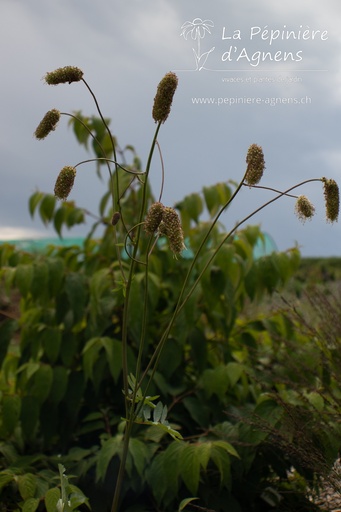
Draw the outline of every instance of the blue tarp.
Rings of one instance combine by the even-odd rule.
[[[0,244],[8,243],[16,246],[16,248],[30,252],[38,252],[42,251],[51,245],[62,247],[76,246],[81,247],[85,239],[81,237],[76,237],[74,238],[50,238],[32,239],[0,241]],[[254,252],[255,259],[261,257],[277,250],[275,242],[269,234],[263,233],[264,241],[259,239],[255,247]],[[183,258],[190,259],[193,255],[191,250],[189,248],[183,252]]]

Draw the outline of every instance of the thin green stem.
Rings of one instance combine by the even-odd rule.
[[[136,171],[128,169],[120,164],[116,161],[108,158],[103,158],[99,157],[97,158],[92,158],[84,160],[78,163],[74,166],[76,167],[82,164],[86,163],[103,161],[109,163],[113,163],[119,168],[126,172],[126,173],[131,174],[135,176],[141,175],[145,175],[145,171]]]
[[[114,157],[114,160],[117,161],[116,148],[115,142],[111,132],[107,123],[101,111],[99,104],[95,95],[89,85],[83,77],[82,79],[83,83],[84,83],[91,95],[95,103],[97,111],[106,130],[108,134],[110,139]],[[116,192],[114,188],[111,188],[112,193],[113,207],[114,212],[117,208],[121,212],[119,201],[119,180],[117,171],[118,167],[116,166],[115,180]],[[115,197],[117,198],[115,202]],[[112,177],[111,180],[112,182]]]
[[[272,187],[268,187],[259,185],[251,185],[251,186],[245,183],[244,184],[245,187],[262,189],[267,190],[278,193],[281,193],[281,191]],[[283,194],[286,195],[288,197],[296,198],[296,200],[298,196],[291,194]]]
[[[161,126],[161,122],[159,122],[155,131],[148,158],[145,174],[140,212],[134,243],[134,249],[126,285],[124,307],[122,325],[122,365],[126,415],[127,421],[124,435],[122,456],[120,462],[119,470],[112,505],[111,512],[117,512],[123,481],[133,421],[134,414],[135,400],[131,401],[131,406],[128,401],[128,366],[127,359],[128,337],[128,324],[130,305],[130,295],[132,282],[134,277],[137,263],[137,255],[140,238],[142,223],[147,201],[147,193],[149,173],[153,155],[159,130]],[[134,393],[136,393],[137,388],[135,388]]]
[[[293,190],[310,182],[321,181],[321,178],[314,178],[303,181],[291,187],[285,191],[280,193],[274,198],[265,203],[248,215],[235,225],[233,229],[226,234],[204,266],[183,300],[182,300],[185,290],[185,284],[181,289],[174,311],[169,323],[160,340],[149,363],[140,380],[139,385],[140,385],[154,363],[152,375],[150,376],[147,388],[149,385],[155,372],[161,353],[163,346],[167,339],[177,317],[191,296],[198,285],[204,273],[212,262],[221,248],[232,234],[243,224],[263,209],[284,196],[286,196]],[[189,269],[184,282],[187,283],[189,275],[195,265],[192,264]],[[216,216],[215,221],[216,222],[227,205],[225,204]],[[234,195],[229,202],[233,199],[243,183],[244,177],[243,180],[236,190]],[[197,256],[203,246],[203,242],[195,255]],[[207,233],[203,240],[207,241]],[[196,256],[193,260],[197,260]]]
[[[138,386],[141,386],[142,382],[149,371],[155,359],[156,359],[155,368],[156,368],[164,343],[167,338],[176,318],[178,314],[178,309],[180,305],[180,302],[185,292],[186,286],[200,254],[219,219],[222,214],[234,199],[242,187],[247,171],[246,171],[241,181],[232,195],[226,203],[224,204],[216,215],[200,244],[185,277],[174,311],[170,321],[158,345],[139,382]],[[153,375],[149,378],[149,383],[150,383]]]
[[[310,182],[321,181],[321,179],[317,178],[312,178],[299,183],[291,187],[283,192],[279,192],[277,196],[268,201],[252,212],[235,225],[233,229],[230,230],[219,244],[216,249],[212,255],[208,260],[201,271],[196,280],[191,287],[182,303],[180,304],[177,313],[178,315],[194,291],[196,287],[201,280],[202,276],[209,266],[217,254],[220,249],[237,229],[255,215],[268,206],[282,197],[287,195],[293,190]]]
[[[103,159],[107,164],[108,169],[111,180],[112,178],[112,172],[110,167],[109,162],[114,162],[108,159],[105,151],[99,140],[97,138],[92,132],[88,126],[80,119],[76,116],[72,114],[63,112],[61,112],[61,116],[62,115],[68,116],[74,119],[84,127],[89,134],[99,147],[102,153],[104,158]],[[97,158],[95,159],[91,159],[87,161],[95,161],[102,160],[101,158]],[[81,164],[76,164],[79,165]]]
[[[164,164],[161,150],[160,146],[157,140],[156,139],[156,144],[158,149],[161,163],[161,184],[159,198],[158,200],[160,203],[162,198],[164,186],[165,176]]]
[[[109,136],[111,143],[115,164],[115,183],[111,171],[109,171],[110,177],[110,190],[111,194],[113,211],[118,210],[121,215],[121,210],[119,188],[119,184],[118,167],[117,160],[116,147],[114,139],[108,125],[103,115],[96,97],[89,85],[83,77],[82,80],[92,97],[95,103],[97,111],[106,130]],[[126,282],[126,278],[123,270],[122,259],[120,249],[117,243],[117,233],[115,228],[113,232],[114,243],[116,248],[116,254],[120,265],[120,269],[123,281]]]

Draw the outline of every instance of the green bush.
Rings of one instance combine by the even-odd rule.
[[[261,147],[252,144],[247,155],[247,169],[240,184],[220,183],[186,196],[174,209],[161,206],[162,216],[151,229],[150,209],[156,203],[148,184],[149,167],[163,118],[159,120],[145,171],[132,146],[120,150],[108,127],[109,119],[85,117],[79,112],[70,117],[78,141],[87,147],[91,136],[98,175],[103,165],[109,169],[109,190],[99,202],[99,214],[82,247],[49,247],[44,253],[34,254],[17,250],[9,244],[0,245],[0,272],[4,320],[0,324],[0,462],[0,496],[7,510],[39,511],[72,510],[105,510],[133,512],[192,509],[230,511],[284,509],[292,496],[300,496],[302,507],[313,507],[304,496],[306,483],[327,472],[335,460],[340,442],[338,424],[335,420],[337,381],[332,379],[335,364],[318,343],[311,343],[308,335],[282,310],[274,312],[252,308],[285,286],[297,269],[301,258],[297,249],[269,254],[255,260],[255,248],[265,237],[257,226],[242,227],[260,208],[227,231],[219,219],[243,185],[254,186],[264,168]],[[58,233],[83,221],[88,212],[69,201],[58,203],[53,195],[36,192],[28,201],[31,215],[38,211],[44,223],[52,223]],[[75,167],[64,167],[56,182],[55,193],[63,199],[73,184]],[[64,79],[70,68],[64,68],[48,79]],[[19,313],[6,313],[5,305],[18,304]],[[311,372],[311,378],[301,381],[296,378],[299,371]],[[69,81],[81,81],[81,72],[76,70]],[[96,239],[95,230],[101,225],[105,232]],[[272,202],[289,192],[277,192]],[[291,481],[288,477],[294,470],[298,476]],[[316,357],[324,363],[316,367]]]

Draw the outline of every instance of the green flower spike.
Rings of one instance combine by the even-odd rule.
[[[261,179],[265,168],[264,154],[263,153],[262,147],[256,144],[252,144],[249,148],[247,154],[246,160],[247,166],[247,170],[245,178],[245,182],[250,186],[257,185]]]
[[[37,139],[40,140],[44,139],[50,132],[55,130],[56,126],[59,121],[60,117],[60,113],[57,109],[53,109],[48,111],[43,118],[36,129],[34,134]]]
[[[339,195],[339,188],[335,180],[323,177],[322,180],[324,187],[324,193],[326,209],[326,213],[327,221],[334,222],[338,221],[339,209],[339,202],[340,204]]]
[[[167,207],[163,207],[163,213],[162,220],[160,224],[159,229],[160,233],[167,236],[169,240],[169,245],[171,250],[175,256],[179,255],[185,248],[184,241],[183,232],[179,216],[173,208]]]
[[[65,201],[69,195],[72,189],[74,182],[76,174],[76,168],[69,166],[65,166],[60,172],[57,178],[55,185],[54,192],[56,197],[61,200]]]
[[[145,220],[144,229],[146,233],[151,235],[151,234],[155,233],[159,226],[162,220],[163,212],[164,207],[162,203],[158,202],[157,202],[153,204],[152,204],[148,212]]]
[[[62,68],[59,68],[51,72],[46,73],[45,78],[44,76],[45,82],[49,85],[57,85],[63,83],[67,83],[71,84],[73,82],[77,82],[81,80],[83,76],[83,71],[77,67],[71,66],[67,66]]]
[[[156,95],[154,99],[154,103],[152,113],[153,118],[155,122],[160,122],[164,123],[168,117],[170,112],[173,98],[175,92],[178,84],[178,77],[172,72],[168,72],[160,82],[158,86]]]
[[[306,196],[302,195],[300,195],[297,199],[295,206],[295,212],[299,220],[303,222],[304,223],[307,219],[311,219],[315,213],[315,208],[313,205]]]

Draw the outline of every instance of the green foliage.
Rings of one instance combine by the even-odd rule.
[[[99,203],[99,213],[82,247],[50,247],[38,256],[23,252],[8,244],[0,245],[0,281],[5,304],[16,303],[16,313],[0,323],[0,498],[10,510],[61,512],[88,510],[90,497],[93,511],[109,510],[116,482],[123,482],[118,503],[122,512],[193,510],[197,505],[200,509],[232,512],[269,510],[285,501],[283,488],[293,490],[287,475],[293,467],[305,483],[329,470],[341,445],[341,434],[336,417],[341,398],[337,376],[336,338],[327,342],[306,329],[301,317],[295,318],[282,308],[274,311],[262,306],[287,284],[298,268],[301,259],[297,248],[255,258],[255,247],[265,238],[259,227],[237,225],[228,232],[223,224],[223,213],[241,186],[230,182],[205,187],[201,193],[191,193],[177,204],[187,246],[179,260],[173,257],[162,229],[152,237],[142,229],[147,210],[155,201],[147,183],[149,162],[144,172],[133,147],[120,148],[108,128],[110,120],[84,116],[78,111],[69,120],[78,142],[95,153],[98,175],[106,165],[109,171],[109,188]],[[63,229],[84,222],[87,211],[70,202],[58,203],[53,195],[36,192],[29,199],[29,210],[32,217],[38,212],[44,224],[52,224],[60,237]],[[94,239],[96,227],[104,227],[102,237]],[[68,482],[73,477],[77,486]]]
[[[295,330],[281,314],[255,318],[245,314],[252,302],[261,300],[288,281],[300,262],[296,250],[264,256],[258,260],[253,259],[253,250],[261,233],[257,227],[247,227],[224,245],[203,277],[200,285],[182,310],[160,357],[159,365],[150,382],[148,395],[138,386],[133,372],[129,379],[130,392],[138,408],[135,426],[129,445],[126,470],[131,483],[124,491],[124,503],[128,510],[131,492],[149,507],[149,492],[163,510],[188,509],[195,495],[199,506],[216,506],[217,495],[224,496],[224,507],[243,507],[258,499],[264,508],[266,503],[260,497],[267,483],[264,463],[268,463],[268,478],[272,478],[273,467],[281,474],[295,462],[295,457],[289,457],[284,445],[293,442],[287,437],[286,407],[303,408],[313,419],[315,412],[322,415],[327,404],[320,393],[311,389],[295,395],[284,384],[280,389],[280,401],[270,397],[271,374],[263,373],[275,356],[280,361],[278,339],[297,339]],[[97,245],[87,240],[83,248],[49,248],[46,254],[38,256],[17,252],[14,247],[3,245],[0,250],[2,280],[11,283],[7,292],[17,289],[20,294],[20,318],[6,329],[1,377],[1,434],[4,457],[0,479],[3,498],[8,495],[15,504],[15,492],[24,499],[27,510],[35,510],[42,499],[48,511],[60,503],[62,492],[55,478],[55,456],[41,454],[65,453],[63,463],[81,482],[95,471],[98,490],[105,485],[121,457],[125,414],[122,390],[122,353],[121,330],[123,295],[118,271],[111,259],[116,247],[104,237]],[[150,263],[152,282],[147,291],[149,304],[146,349],[142,356],[142,368],[148,364],[148,351],[152,350],[163,331],[191,259],[174,260],[162,243],[154,248]],[[128,324],[129,338],[128,359],[130,371],[134,372],[138,353],[141,306],[146,292],[142,270],[136,274]],[[221,228],[212,233],[207,249],[195,262],[195,271],[199,274],[224,233]],[[195,248],[198,240],[206,230],[206,223],[194,218],[188,233],[188,246]],[[271,440],[274,428],[282,438],[276,462],[266,448]],[[249,500],[241,490],[251,476],[254,487]],[[71,511],[87,501],[75,490]],[[101,501],[95,490],[91,489],[94,510]],[[329,433],[325,439],[318,437],[328,451],[331,438]],[[22,466],[22,462],[32,453],[37,455]],[[283,362],[283,372],[287,372],[288,364]],[[195,442],[189,438],[199,433]]]

